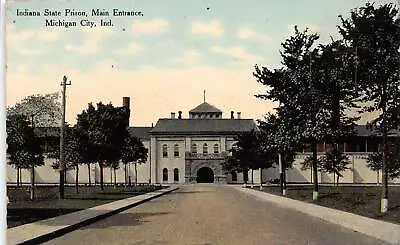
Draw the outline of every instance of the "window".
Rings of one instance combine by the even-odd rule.
[[[162,153],[164,158],[168,157],[168,148],[167,144],[163,144],[162,149]]]
[[[214,152],[215,153],[219,153],[219,148],[218,144],[214,144],[214,150],[213,148]]]
[[[174,170],[174,182],[179,182],[179,170],[180,169],[176,168]]]
[[[192,144],[192,147],[191,152],[193,153],[197,153],[197,145],[196,144]]]
[[[167,182],[168,180],[168,170],[169,169],[165,168],[163,170],[163,181]]]
[[[208,147],[207,143],[204,143],[203,148],[203,154],[207,154],[208,152]]]
[[[179,157],[179,146],[180,145],[176,144],[174,146],[174,157]]]

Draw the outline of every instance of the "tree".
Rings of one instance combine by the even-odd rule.
[[[89,104],[88,109],[82,112],[78,117],[77,126],[78,130],[82,130],[87,136],[88,145],[85,156],[85,163],[90,161],[98,163],[100,168],[100,181],[101,189],[104,190],[103,169],[107,164],[115,162],[121,159],[122,150],[125,139],[129,136],[128,127],[129,109],[125,107],[115,107],[111,104],[105,105],[100,102],[97,105],[97,109],[94,108],[92,104]]]
[[[75,130],[79,136],[81,144],[81,146],[83,146],[81,154],[82,154],[82,164],[86,164],[88,168],[88,181],[89,187],[91,184],[91,168],[90,170],[91,164],[96,162],[95,153],[95,149],[89,137],[89,119],[93,117],[94,117],[95,108],[94,108],[92,104],[89,104],[87,109],[83,111],[82,112],[82,113],[77,115],[77,123],[75,127]]]
[[[20,168],[27,169],[31,169],[31,200],[34,200],[35,196],[34,190],[35,188],[35,167],[44,165],[44,158],[42,152],[40,139],[35,136],[33,128],[28,121],[26,116],[15,114],[7,115],[6,124],[7,137],[6,141],[8,146],[7,151],[9,158],[10,164],[17,166],[17,170]]]
[[[58,100],[58,93],[51,93],[53,94],[39,95],[32,95],[25,98],[13,106],[7,108],[7,116],[16,115],[22,115],[26,117],[26,120],[29,120],[32,128],[37,127],[55,126],[60,124],[61,118],[61,108],[60,103]],[[34,181],[34,163],[31,167],[31,178]],[[32,181],[31,194],[31,198],[33,198],[34,192],[34,183]],[[37,162],[41,163],[40,157],[39,156]],[[19,167],[17,167],[17,171],[19,174]],[[25,155],[21,153],[20,156]]]
[[[395,138],[388,140],[386,159],[388,175],[389,178],[393,179],[399,177],[400,177],[400,140],[396,138]],[[368,156],[367,163],[368,161],[368,167],[372,169],[374,171],[378,171],[383,169],[383,161],[382,163],[383,157],[383,153],[381,152],[377,152]]]
[[[295,33],[282,44],[283,49],[281,53],[283,68],[272,71],[265,67],[260,68],[256,66],[255,76],[259,82],[267,86],[267,93],[258,97],[280,102],[280,107],[284,107],[284,114],[285,118],[289,118],[301,138],[303,143],[310,142],[313,154],[313,180],[314,184],[313,195],[313,200],[318,199],[317,159],[317,143],[323,139],[330,133],[328,125],[329,111],[325,94],[326,86],[322,79],[324,71],[321,68],[321,60],[320,49],[314,48],[315,44],[319,37],[317,34],[309,34],[306,28],[302,33],[295,26]]]
[[[296,151],[300,145],[299,143],[301,139],[297,136],[300,134],[296,131],[296,127],[291,118],[289,114],[285,114],[285,109],[287,108],[280,106],[282,107],[276,108],[278,114],[269,114],[265,117],[265,121],[259,121],[259,127],[261,131],[266,137],[263,138],[263,142],[268,148],[268,152],[273,155],[275,159],[278,159],[278,164],[277,164],[280,168],[280,178],[281,194],[286,196],[286,188],[285,171],[289,168],[291,168],[296,156]]]
[[[350,162],[348,156],[343,153],[339,148],[335,147],[330,151],[326,152],[326,154],[322,157],[321,162],[321,167],[322,171],[323,171],[330,174],[334,173],[334,184],[335,182],[335,175],[336,177],[336,185],[340,184],[339,183],[339,178],[344,176],[340,173],[348,169],[350,169],[350,168],[346,166],[350,164]]]
[[[130,135],[126,138],[125,137],[124,145],[122,149],[122,152],[121,159],[125,167],[125,183],[127,183],[127,172],[126,168],[127,164],[133,162],[135,166],[135,184],[137,184],[137,163],[145,163],[147,160],[148,155],[148,151],[144,146],[140,139],[134,136]]]
[[[11,107],[7,108],[7,115],[13,115],[17,114],[20,115],[24,115],[31,120],[33,120],[34,127],[52,127],[59,126],[61,119],[61,105],[59,101],[59,93],[50,93],[52,94],[41,95],[39,94],[35,95],[31,95],[25,98]]]
[[[376,129],[382,134],[382,153],[383,185],[381,203],[381,213],[387,212],[388,204],[388,167],[386,154],[388,154],[388,131],[400,127],[400,102],[398,99],[400,96],[400,33],[400,20],[396,18],[398,11],[393,4],[387,4],[376,7],[370,3],[365,4],[367,5],[351,11],[350,17],[346,19],[340,15],[341,25],[338,30],[349,47],[353,47],[356,62],[355,66],[357,70],[357,78],[362,89],[362,102],[369,102],[362,110],[370,112],[374,111],[380,114],[370,123],[371,127]]]
[[[79,193],[79,165],[82,163],[83,159],[84,150],[86,149],[85,143],[82,139],[82,137],[79,132],[75,127],[70,127],[66,126],[65,133],[65,164],[67,170],[76,169],[75,179],[75,183],[76,193]],[[60,149],[58,144],[56,150],[48,155],[56,160],[52,166],[55,169],[60,169],[60,164],[59,160],[60,154]]]
[[[266,168],[272,167],[273,161],[269,153],[266,148],[260,132],[252,129],[252,131],[239,134],[235,137],[235,142],[230,151],[231,155],[226,157],[228,158],[225,161],[222,166],[225,171],[230,172],[235,171],[242,172],[244,175],[247,174],[249,169]]]

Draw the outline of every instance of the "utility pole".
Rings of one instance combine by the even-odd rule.
[[[67,85],[71,85],[71,81],[67,82],[67,78],[65,75],[61,84],[62,88],[62,117],[60,129],[60,187],[59,185],[60,197],[62,199],[64,199],[65,181],[65,158],[64,137],[65,129],[64,131],[65,124],[66,104],[66,87]]]
[[[31,183],[30,196],[30,200],[32,200],[32,202],[35,198],[35,163],[36,159],[35,158],[33,163],[32,161],[31,170]],[[31,119],[32,129],[34,132],[34,115],[31,115]],[[33,137],[35,137],[35,135],[33,132]],[[33,157],[36,158],[36,155]]]

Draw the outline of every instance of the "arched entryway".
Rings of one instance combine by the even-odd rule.
[[[212,169],[208,167],[201,167],[197,172],[197,180],[196,178],[197,183],[213,183],[214,181],[214,173]]]

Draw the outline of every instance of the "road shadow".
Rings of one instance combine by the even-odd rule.
[[[211,191],[175,191],[170,193],[167,195],[172,195],[183,194],[187,194],[202,193],[206,193]]]
[[[95,228],[98,229],[106,229],[117,226],[135,226],[150,222],[150,221],[146,219],[153,216],[158,216],[170,214],[170,212],[155,212],[147,213],[130,211],[131,212],[124,212],[116,214],[112,216],[107,219],[94,223],[89,226],[86,226],[79,228],[83,230]]]

